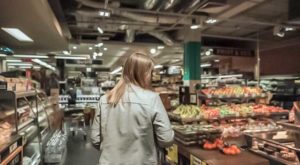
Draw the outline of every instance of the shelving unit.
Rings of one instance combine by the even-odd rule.
[[[14,115],[14,119],[11,123],[13,124],[13,133],[12,137],[20,135],[22,151],[22,155],[30,158],[30,160],[35,161],[36,164],[43,164],[43,146],[52,135],[56,128],[52,128],[49,115],[54,115],[54,111],[53,106],[57,103],[52,103],[50,99],[39,91],[32,91],[16,93],[11,91],[0,91],[0,98],[1,104],[4,104],[15,110],[11,111],[10,110],[8,115],[1,117],[0,113],[0,119],[4,118],[3,120],[5,121],[5,117],[9,115],[11,116]],[[22,106],[20,109],[19,104],[20,100],[22,100]],[[28,116],[21,116],[24,112]],[[0,158],[0,165],[3,163]],[[22,163],[22,156],[20,160]],[[22,119],[22,122],[19,121]],[[26,105],[23,104],[26,103]],[[30,112],[27,111],[30,110]]]

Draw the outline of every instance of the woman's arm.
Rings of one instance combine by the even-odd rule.
[[[101,107],[99,102],[98,107],[95,111],[94,120],[91,128],[91,132],[90,137],[91,137],[91,141],[93,145],[96,149],[100,150],[100,144],[101,140],[100,131],[100,109]]]
[[[171,146],[173,143],[174,136],[174,132],[171,126],[170,121],[168,117],[167,113],[159,96],[160,95],[157,95],[154,101],[154,110],[155,112],[153,118],[154,134],[155,132],[157,142],[158,142],[159,147],[163,147],[163,148]]]

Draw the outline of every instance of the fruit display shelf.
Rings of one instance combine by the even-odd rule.
[[[214,100],[215,99],[230,100],[237,99],[244,100],[249,99],[253,99],[266,98],[267,96],[267,94],[263,93],[257,95],[255,94],[250,95],[246,94],[236,95],[211,95],[209,94],[207,95],[203,93],[199,93],[198,96],[200,100],[210,99]]]
[[[206,106],[204,105],[200,107],[192,105],[181,105],[171,112],[168,112],[169,117],[171,120],[179,122],[183,124],[205,121],[227,120],[238,119],[248,118],[271,117],[269,118],[275,117],[279,117],[279,118],[288,116],[288,111],[280,108],[279,107],[269,106],[258,104],[227,104],[229,105],[215,106]]]

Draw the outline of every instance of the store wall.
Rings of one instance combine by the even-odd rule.
[[[261,75],[274,75],[281,74],[279,75],[286,74],[300,74],[300,45],[296,45],[292,46],[278,49],[274,49],[265,51],[261,51]]]

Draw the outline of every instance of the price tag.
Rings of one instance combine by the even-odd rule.
[[[9,153],[12,153],[17,147],[17,142],[16,142],[10,146],[9,149]]]
[[[202,161],[194,156],[192,155],[190,155],[190,165],[202,165]]]
[[[167,155],[168,159],[177,164],[178,162],[178,146],[175,144],[174,143],[171,147],[167,148],[168,154]]]

